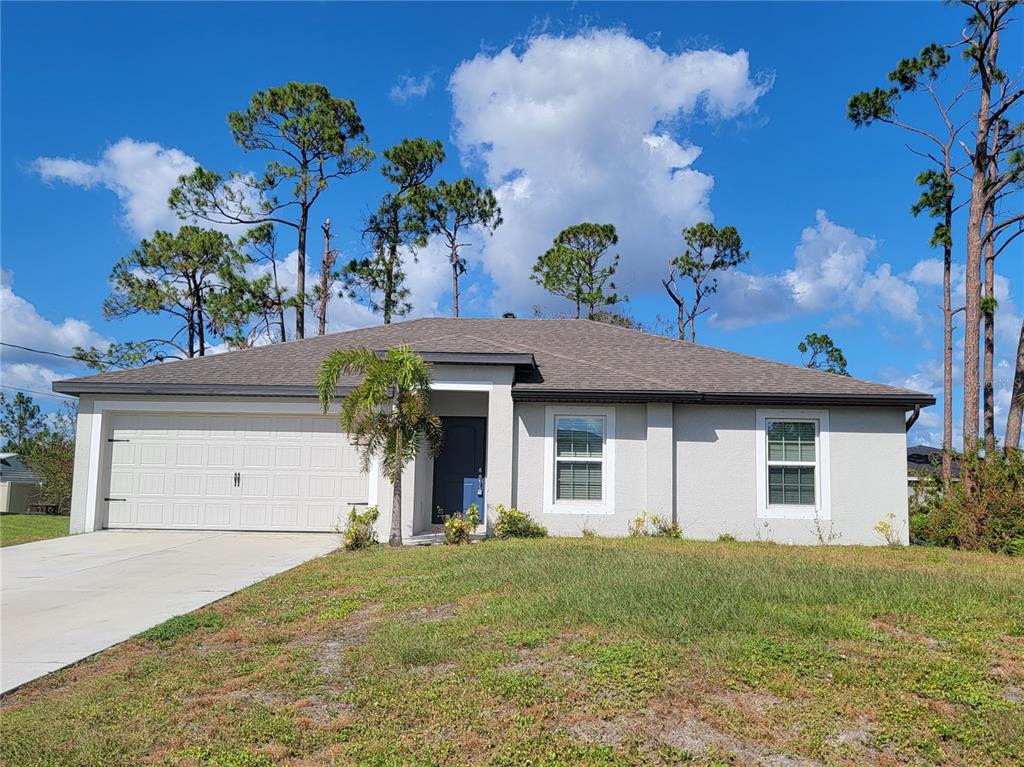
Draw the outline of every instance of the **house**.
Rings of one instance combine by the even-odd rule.
[[[0,454],[0,513],[28,513],[30,504],[37,500],[40,490],[41,476],[29,466],[15,453],[6,452]]]
[[[907,448],[907,470],[908,496],[924,500],[928,495],[929,484],[927,480],[931,477],[941,473],[943,450],[939,448],[923,445],[916,445]],[[960,476],[960,459],[954,456],[952,462],[951,480],[958,483]]]
[[[365,347],[379,352],[404,341],[433,365],[432,409],[442,419],[447,439],[436,460],[423,452],[405,470],[402,517],[404,538],[436,530],[444,515],[478,502],[490,530],[496,503],[525,509],[557,535],[626,534],[628,523],[644,511],[677,521],[688,538],[714,538],[722,534],[797,543],[816,543],[824,530],[847,544],[883,544],[872,528],[891,512],[906,541],[905,413],[934,401],[933,395],[849,378],[584,320],[432,318],[422,319],[57,382],[53,391],[80,396],[71,530],[80,533],[105,527],[333,531],[351,505],[379,505],[383,538],[390,518],[390,487],[375,464],[364,474],[357,452],[339,428],[336,412],[321,414],[314,385],[321,360],[338,347]],[[355,382],[342,380],[339,395]]]

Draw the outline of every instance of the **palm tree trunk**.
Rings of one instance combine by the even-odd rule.
[[[401,457],[403,449],[402,444],[402,435],[400,431],[396,436],[396,469],[393,484],[393,489],[389,545],[399,548],[402,544],[402,480],[403,466]],[[393,407],[397,406],[396,402]]]
[[[389,538],[389,546],[402,547],[402,469],[400,466],[397,470],[393,485],[392,509],[391,520],[391,530]]]

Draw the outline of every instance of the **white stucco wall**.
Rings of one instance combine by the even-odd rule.
[[[711,539],[727,533],[742,540],[763,539],[784,543],[818,543],[818,535],[814,520],[794,520],[757,517],[756,446],[756,407],[745,406],[676,405],[675,410],[677,497],[677,520],[688,538]],[[905,542],[908,536],[905,468],[906,442],[903,410],[895,408],[853,407],[827,407],[829,418],[830,520],[820,520],[823,536],[838,535],[832,543],[875,545],[885,543],[872,528],[889,513],[896,514],[895,524]]]
[[[687,538],[712,539],[726,533],[742,540],[766,539],[782,543],[817,544],[819,536],[814,519],[761,519],[757,512],[756,406],[621,404],[614,406],[616,424],[613,505],[610,514],[557,513],[545,508],[545,472],[549,470],[544,454],[546,403],[517,403],[516,409],[515,505],[533,515],[555,535],[579,535],[584,527],[606,535],[626,535],[628,523],[644,511],[676,519]],[[896,516],[892,522],[905,542],[908,538],[906,489],[904,412],[899,408],[829,407],[829,519],[820,520],[821,535],[841,544],[881,545],[885,541],[872,529],[890,513]]]
[[[615,410],[614,481],[606,513],[569,513],[545,508],[545,432],[548,407],[563,407],[554,403],[512,402],[511,393],[512,368],[437,366],[432,406],[438,415],[488,415],[486,509],[488,528],[493,526],[493,506],[499,502],[526,510],[547,526],[553,535],[579,535],[585,527],[603,535],[626,535],[628,523],[644,511],[676,519],[686,537],[711,539],[727,533],[741,539],[769,539],[781,543],[817,543],[814,520],[760,519],[757,515],[756,406],[669,405],[665,403],[594,405]],[[846,544],[883,544],[873,527],[892,513],[892,522],[905,542],[908,537],[904,413],[901,408],[831,407],[829,412],[830,520],[822,520],[822,532],[839,536],[832,542]],[[109,403],[113,398],[83,396],[79,407],[70,531],[85,532],[103,527],[106,436],[97,401]],[[407,467],[404,481],[403,532],[407,537],[428,527],[433,462],[425,453]],[[315,407],[310,398],[127,397],[117,397],[117,405],[206,409],[212,407]],[[391,485],[381,476],[376,483],[380,539],[386,540],[390,525]]]

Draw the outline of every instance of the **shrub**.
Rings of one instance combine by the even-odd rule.
[[[718,538],[718,542],[729,543],[733,543],[737,542],[737,538],[734,535],[726,533],[722,533]]]
[[[495,533],[497,537],[502,539],[513,538],[537,538],[546,537],[548,533],[547,529],[538,523],[527,513],[515,508],[507,508],[501,504],[496,504],[497,519],[495,525]]]
[[[472,504],[466,512],[443,517],[444,535],[446,544],[457,545],[470,542],[471,537],[480,523],[479,510],[477,504]]]
[[[350,510],[343,536],[343,544],[346,550],[353,551],[363,549],[377,542],[376,523],[379,517],[379,508],[373,505],[360,514],[354,506]]]
[[[970,550],[987,550],[1003,553],[1015,553],[1024,534],[1024,452],[994,450],[983,457],[977,452],[961,455],[961,480],[953,483],[947,492],[943,489],[941,479],[935,478],[929,491],[922,500],[913,499],[910,505],[911,532],[915,541]]]
[[[682,532],[680,527],[677,523],[663,519],[656,515],[644,512],[628,524],[629,537],[661,537],[673,539],[678,539],[682,537]]]

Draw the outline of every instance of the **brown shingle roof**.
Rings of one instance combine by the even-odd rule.
[[[430,318],[372,327],[210,356],[112,372],[54,383],[54,390],[74,394],[91,392],[305,394],[312,393],[321,360],[333,349],[362,346],[378,351],[403,342],[424,354],[520,355],[514,394],[517,398],[573,398],[664,399],[681,401],[826,402],[933,404],[934,398],[929,394],[835,375],[586,320]],[[478,357],[470,361],[509,364],[509,357]],[[536,368],[523,367],[531,354]]]

